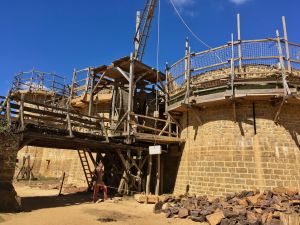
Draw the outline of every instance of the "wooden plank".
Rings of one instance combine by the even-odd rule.
[[[149,142],[154,143],[184,143],[185,141],[184,139],[176,138],[178,137],[161,136],[151,134],[141,133],[134,133],[134,136],[136,140]]]
[[[28,106],[24,106],[23,111],[24,109],[24,112],[34,113],[46,116],[49,116],[61,118],[66,118],[66,114],[68,113],[62,113],[58,112],[48,111],[37,108],[32,108]],[[100,118],[98,118],[95,122],[88,119],[83,118],[79,117],[76,117],[79,115],[69,113],[70,117],[70,119],[75,121],[84,123],[92,125],[96,125],[100,120]],[[13,104],[15,103],[11,104],[11,108],[16,109],[20,109],[20,106],[17,104]]]
[[[159,133],[171,134],[171,135],[175,136],[175,134],[171,133],[170,133],[167,131],[165,131],[158,129],[146,126],[135,123],[137,122],[131,121],[130,120],[130,124],[134,125],[138,127],[140,127],[144,129],[155,131]]]
[[[167,123],[169,121],[167,120],[157,118],[144,115],[137,114],[133,113],[130,114],[133,116],[138,116],[136,117],[144,118],[157,121],[163,122]],[[170,123],[174,124],[176,123],[172,122]]]

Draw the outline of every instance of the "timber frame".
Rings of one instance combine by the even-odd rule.
[[[0,112],[17,133],[21,133],[25,144],[33,146],[75,150],[93,152],[97,153],[97,158],[101,160],[101,154],[111,155],[111,158],[102,158],[104,164],[110,166],[115,176],[119,176],[118,193],[129,194],[133,191],[145,192],[150,193],[152,162],[152,158],[148,152],[149,145],[161,145],[166,153],[169,144],[181,144],[186,140],[180,139],[178,121],[174,121],[166,111],[167,96],[164,84],[165,75],[137,60],[132,56],[122,58],[115,61],[109,66],[92,67],[81,70],[74,69],[72,82],[69,86],[61,76],[34,70],[17,74],[14,79],[13,87],[6,97],[0,97]],[[156,178],[156,194],[161,193],[161,163],[160,156],[157,156],[157,167]],[[84,169],[87,155],[82,153],[80,158]],[[89,183],[92,167],[85,171],[86,178]],[[114,157],[114,164],[123,165],[117,169],[109,162]],[[154,100],[160,106],[153,107]],[[93,162],[98,162],[89,154]]]

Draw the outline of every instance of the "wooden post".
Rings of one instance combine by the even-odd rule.
[[[85,90],[84,97],[85,99],[88,93],[88,90],[90,78],[91,73],[91,69],[89,66],[88,70],[88,74],[86,78],[85,85]]]
[[[184,101],[188,101],[186,102],[189,103],[190,87],[190,66],[191,62],[190,57],[190,50],[188,36],[186,39],[186,43],[185,58],[186,56],[185,63],[185,73],[186,89],[186,93]]]
[[[147,178],[146,183],[146,195],[149,195],[150,193],[150,186],[151,180],[152,164],[152,155],[149,155],[148,162]]]
[[[24,117],[24,105],[25,95],[23,92],[21,95],[20,107],[19,111],[20,121],[20,126],[21,124],[20,128],[22,132],[25,128]]]
[[[138,185],[138,192],[141,192],[142,190],[142,161],[143,161],[142,157],[142,153],[140,150],[138,153],[138,166],[140,170],[139,172],[138,170],[138,178],[139,176]]]
[[[69,112],[69,107],[68,109],[66,119],[67,121],[67,125],[69,133],[70,138],[71,137],[74,137],[72,130],[72,126]]]
[[[77,77],[77,73],[75,67],[74,69],[73,76],[71,89],[69,99],[69,104],[71,104],[71,100],[73,99],[74,91]]]
[[[59,196],[61,196],[62,188],[64,183],[65,177],[65,173],[64,171],[63,175],[60,187]]]
[[[160,193],[160,186],[161,170],[161,157],[159,153],[157,156],[157,167],[156,182],[155,195],[159,195]]]
[[[136,18],[136,36],[134,41],[135,47],[134,45],[135,49],[135,53],[134,56],[136,60],[138,56],[139,45],[140,37],[139,27],[140,29],[141,18],[140,11],[137,11]]]
[[[242,55],[241,40],[241,27],[240,18],[240,14],[237,14],[237,24],[238,38],[238,42],[239,42],[238,46],[238,50],[239,66],[239,70],[241,73],[242,69]]]
[[[94,71],[92,71],[90,76],[92,76],[90,89],[90,94],[89,92],[90,96],[89,107],[88,115],[91,116],[93,115],[93,111],[94,99],[94,91],[93,93],[95,82],[95,76]]]
[[[130,150],[127,150],[126,165],[126,176],[125,189],[127,196],[129,193],[129,189],[130,177],[129,173],[130,167],[129,162],[130,156],[131,158]]]
[[[165,98],[165,114],[168,115],[168,110],[169,94],[169,70],[168,63],[166,63],[165,68],[166,78],[165,93],[166,91]]]
[[[7,99],[6,110],[6,118],[8,125],[11,125],[11,107],[10,102],[10,98],[8,95]]]
[[[122,193],[124,191],[123,187],[125,183],[126,175],[126,171],[124,171],[118,188],[118,193]]]
[[[171,136],[171,129],[172,129],[170,121],[171,121],[171,118],[169,113],[168,112],[169,96],[169,68],[168,63],[166,63],[166,82],[165,89],[166,93],[165,96],[165,112],[167,116],[167,120],[169,121],[169,126],[168,128],[169,134],[167,135]]]
[[[280,31],[276,30],[276,37],[278,46],[279,58],[280,65],[282,74],[282,79],[284,90],[284,96],[287,96],[291,94],[291,92],[287,83],[286,78],[286,74],[284,62],[283,56],[281,43],[280,39],[279,32]]]
[[[116,96],[116,91],[117,89],[115,83],[112,90],[112,101],[111,116],[110,115],[111,122],[112,124],[110,125],[114,125],[114,123],[113,119],[115,119],[115,112]]]
[[[284,16],[282,16],[283,29],[284,33],[284,37],[286,52],[286,57],[288,68],[288,72],[291,73],[291,66],[290,55],[289,48],[288,37],[287,32],[286,21]]]
[[[130,127],[131,129],[130,123],[130,119],[131,113],[133,109],[133,94],[134,76],[134,60],[132,52],[130,55],[130,66],[129,81],[129,85],[128,102],[128,107],[127,124],[127,128],[128,140],[129,142],[130,134]]]

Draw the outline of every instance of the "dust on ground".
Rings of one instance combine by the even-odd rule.
[[[12,213],[0,214],[0,221],[1,225],[71,225],[81,225],[85,224],[94,225],[99,225],[103,224],[110,225],[156,225],[158,224],[162,225],[173,224],[188,225],[192,224],[195,225],[194,221],[176,218],[165,218],[165,214],[153,214],[153,205],[140,204],[132,199],[123,199],[122,201],[114,202],[108,202],[92,203],[92,198],[91,194],[71,194],[60,196],[58,196],[58,190],[54,189],[48,190],[44,190],[37,188],[31,188],[27,186],[16,186],[16,190],[21,197],[24,210],[24,212],[18,213]]]

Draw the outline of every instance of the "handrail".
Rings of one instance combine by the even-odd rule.
[[[284,65],[290,68],[286,68],[287,71],[296,70],[300,70],[300,44],[289,42],[282,38],[264,38],[266,39],[249,40],[233,41],[217,47],[203,51],[190,53],[179,60],[167,68],[168,72],[168,78],[167,85],[169,88],[169,95],[175,94],[186,86],[191,84],[194,80],[190,78],[190,83],[188,84],[186,75],[190,73],[190,77],[197,77],[205,74],[208,72],[218,70],[223,70],[223,76],[230,74],[230,71],[224,70],[231,67],[230,62],[232,61],[235,69],[239,70],[235,73],[242,73],[241,68],[244,66],[269,66],[273,68],[278,67],[280,58],[279,51],[279,45],[283,49],[283,53],[282,57],[285,62]],[[186,60],[189,56],[191,60]],[[186,64],[190,62],[190,66]],[[238,51],[240,47],[241,52]],[[181,76],[182,79],[178,80]]]

